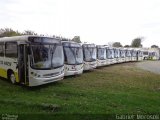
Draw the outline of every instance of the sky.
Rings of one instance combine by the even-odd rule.
[[[32,30],[39,34],[53,35],[62,36],[68,38],[72,38],[75,36],[80,36],[82,42],[94,43],[101,45],[110,43],[115,42],[119,42],[123,45],[130,45],[133,39],[139,37],[144,37],[143,41],[142,43],[144,47],[149,47],[154,44],[160,46],[160,0],[0,0],[0,28],[11,28],[18,31],[22,32],[25,30]]]

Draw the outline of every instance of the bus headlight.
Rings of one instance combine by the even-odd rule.
[[[37,73],[35,73],[34,76],[37,76]]]
[[[30,74],[34,76],[35,77],[40,77],[42,76],[36,73],[32,72]]]

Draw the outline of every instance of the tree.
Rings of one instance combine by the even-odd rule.
[[[33,31],[29,30],[26,30],[21,34],[26,35],[36,35],[38,34]]]
[[[122,47],[121,43],[119,42],[114,42],[112,45],[112,47]]]
[[[10,28],[3,28],[5,29],[0,29],[0,37],[6,37],[17,36],[21,35],[21,33],[17,31],[15,31]]]
[[[143,38],[142,37],[138,37],[138,38],[133,39],[131,45],[131,47],[142,47],[142,43],[141,45],[142,41]]]
[[[123,47],[130,47],[130,45],[126,45]]]
[[[3,28],[5,29],[0,29],[0,37],[8,37],[15,36],[28,35],[37,35],[37,33],[35,33],[35,32],[30,30],[26,30],[22,33],[14,30],[10,28]]]
[[[156,45],[152,45],[151,48],[158,48],[160,47]]]
[[[65,37],[61,38],[63,42],[64,41],[70,41],[70,39],[64,38]]]
[[[80,36],[73,36],[75,37],[71,40],[78,43],[81,43]]]

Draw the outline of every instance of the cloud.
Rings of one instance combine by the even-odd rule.
[[[160,9],[160,1],[158,0],[112,0],[44,0],[25,0],[27,1],[21,0],[0,0],[0,6],[2,10],[0,12],[0,18],[1,20],[0,27],[12,27],[13,29],[17,29],[21,31],[28,29],[33,30],[39,33],[48,34],[53,34],[60,35],[71,38],[76,35],[80,35],[82,40],[82,41],[86,41],[98,44],[105,44],[109,42],[120,41],[123,45],[130,44],[133,39],[139,36],[143,36],[147,39],[143,42],[145,46],[149,46],[153,43],[159,44],[155,42],[160,38],[158,34],[160,29],[160,23],[159,25],[160,17],[159,13]]]

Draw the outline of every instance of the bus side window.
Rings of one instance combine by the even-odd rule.
[[[0,43],[0,56],[3,57],[4,55],[4,43]]]
[[[5,47],[5,55],[6,57],[17,58],[17,43],[15,42],[6,42]]]

